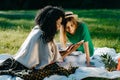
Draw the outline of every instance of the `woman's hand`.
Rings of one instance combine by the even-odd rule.
[[[88,61],[85,62],[87,67],[95,67],[93,62],[86,62]]]
[[[87,67],[96,67],[90,64],[86,64]]]
[[[81,40],[81,41],[75,44],[70,45],[65,51],[60,51],[61,54],[64,59],[67,55],[68,55],[72,53],[74,51],[81,45],[84,43],[84,40]]]
[[[84,40],[81,40],[81,41],[75,44],[70,45],[66,50],[66,52],[70,53],[74,51],[81,45],[84,43]]]

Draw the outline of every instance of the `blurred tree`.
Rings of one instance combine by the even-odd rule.
[[[39,9],[47,5],[51,5],[58,6],[65,8],[72,8],[87,9],[96,9],[101,8],[99,9],[108,8],[113,9],[117,8],[115,9],[120,9],[120,4],[119,6],[120,0],[0,0],[0,10],[4,10],[11,9],[11,10],[14,9]]]

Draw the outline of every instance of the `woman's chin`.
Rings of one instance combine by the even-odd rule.
[[[72,32],[69,34],[73,34],[72,35],[76,32]]]

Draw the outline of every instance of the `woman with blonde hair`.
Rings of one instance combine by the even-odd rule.
[[[90,35],[87,25],[83,22],[79,22],[78,19],[78,15],[74,14],[72,13],[74,12],[66,12],[65,14],[65,18],[64,25],[65,26],[61,27],[60,32],[60,42],[62,43],[62,47],[65,48],[66,48],[67,39],[73,44],[77,43],[82,40],[84,40],[83,46],[82,44],[79,48],[76,49],[79,51],[81,51],[86,54],[86,62],[88,67],[91,66],[90,61],[90,56],[92,56],[94,52],[94,48]]]

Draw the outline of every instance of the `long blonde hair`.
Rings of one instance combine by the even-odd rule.
[[[60,42],[62,46],[62,48],[66,48],[67,39],[66,32],[66,25],[68,21],[72,21],[75,25],[77,28],[78,24],[78,18],[72,17],[69,17],[65,18],[64,24],[60,29]]]

